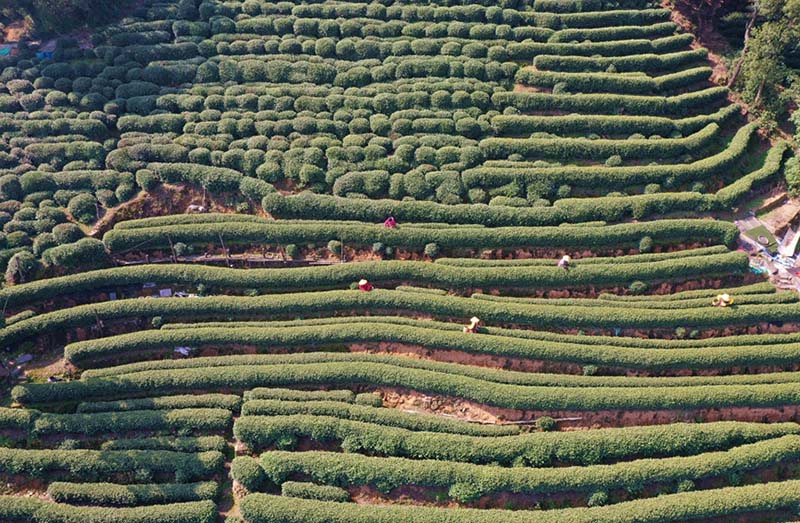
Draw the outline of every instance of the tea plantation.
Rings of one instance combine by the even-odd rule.
[[[60,38],[53,54],[25,47],[0,60],[0,269],[6,272],[0,340],[5,360],[33,355],[25,376],[9,375],[0,414],[0,521],[15,523],[650,523],[707,522],[776,523],[800,520],[800,297],[753,272],[734,223],[750,200],[781,180],[790,146],[763,138],[729,90],[714,83],[707,51],[673,21],[672,12],[647,0],[230,0],[146,0],[89,38]]]

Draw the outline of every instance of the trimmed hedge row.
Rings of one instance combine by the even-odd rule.
[[[405,367],[423,368],[473,376],[492,381],[534,385],[541,384],[568,383],[572,386],[584,386],[603,383],[613,386],[647,386],[639,384],[684,385],[686,378],[695,383],[714,384],[722,381],[732,383],[766,383],[778,381],[790,381],[794,375],[783,373],[760,375],[741,375],[737,377],[652,378],[658,380],[651,383],[644,379],[629,381],[611,377],[580,378],[566,375],[554,376],[529,375],[513,373],[491,373],[487,375],[470,367],[440,368],[434,366],[447,364],[421,360],[399,360],[394,356],[368,355],[357,353],[343,353],[326,352],[318,353],[269,354],[202,358],[202,364],[182,360],[148,361],[92,370],[85,370],[83,375],[85,379],[120,375],[152,370],[183,369],[204,366],[219,366],[252,364],[259,365],[270,364],[345,361],[377,361]],[[515,331],[504,329],[485,329],[490,333],[496,333],[514,339],[543,340],[552,345],[564,343],[575,345],[663,349],[674,351],[689,348],[718,348],[723,351],[734,352],[737,347],[757,346],[774,352],[774,345],[789,343],[796,345],[799,337],[790,335],[751,335],[716,338],[677,340],[651,339],[602,336],[561,335],[552,333],[529,331],[531,335],[515,335]],[[326,318],[324,322],[309,323],[313,325],[328,325],[344,323],[366,324],[374,328],[375,322],[379,320],[387,325],[415,325],[421,328],[437,328],[444,332],[461,332],[461,325],[443,324],[429,321],[407,322],[394,321],[390,318],[363,320],[352,322],[341,321],[343,318]],[[215,328],[225,328],[221,325]]]
[[[772,469],[781,464],[796,463],[800,457],[800,435],[788,435],[780,438],[739,446],[725,451],[700,454],[694,456],[639,460],[609,465],[563,468],[532,468],[522,467],[500,468],[496,466],[442,461],[399,458],[370,457],[359,454],[314,451],[302,452],[271,451],[261,455],[260,463],[269,481],[279,485],[286,481],[297,478],[306,478],[316,482],[340,487],[375,485],[384,493],[403,486],[442,487],[451,489],[451,497],[463,502],[473,502],[484,496],[506,492],[517,494],[541,495],[571,492],[588,493],[640,487],[647,485],[677,483],[687,480],[697,481],[723,477],[733,473],[740,474],[759,469]],[[456,485],[469,486],[468,493],[455,494]]]
[[[0,430],[17,430],[27,432],[31,429],[35,420],[40,414],[38,411],[23,409],[0,408]]]
[[[219,517],[215,505],[211,500],[182,503],[174,503],[167,505],[156,505],[131,508],[114,508],[80,507],[69,505],[50,503],[44,504],[34,514],[34,522],[39,523],[194,523],[215,523]]]
[[[189,183],[197,185],[213,193],[219,193],[237,191],[244,175],[237,171],[227,168],[185,163],[148,163],[147,168],[155,173],[163,182],[174,183]]]
[[[232,290],[259,289],[265,292],[294,289],[316,289],[343,286],[364,277],[374,282],[398,283],[406,282],[464,289],[479,287],[572,287],[584,285],[626,284],[634,280],[663,280],[693,276],[692,270],[706,271],[710,274],[735,274],[747,269],[743,262],[747,257],[719,246],[711,250],[690,250],[668,255],[589,258],[575,261],[575,270],[567,274],[556,266],[553,260],[540,259],[535,263],[504,264],[459,262],[438,263],[393,261],[371,262],[323,267],[243,270],[187,264],[129,266],[94,271],[7,287],[0,292],[9,307],[20,307],[49,299],[97,290],[151,282],[160,284],[187,285],[203,284]],[[725,240],[729,231],[723,229],[715,239]],[[20,319],[12,324],[17,325],[30,319]],[[661,237],[666,242],[667,234]],[[566,233],[569,229],[559,228]]]
[[[66,402],[87,398],[119,395],[134,396],[146,393],[163,393],[196,390],[242,389],[275,386],[316,386],[347,387],[360,385],[372,387],[398,387],[426,393],[458,397],[484,404],[513,409],[559,411],[627,410],[685,410],[732,407],[775,407],[797,404],[800,400],[800,383],[795,381],[777,382],[768,375],[758,375],[757,384],[707,385],[662,387],[563,387],[514,385],[487,381],[466,376],[374,363],[364,363],[355,368],[349,363],[310,363],[297,365],[286,364],[213,367],[161,370],[155,370],[106,378],[99,378],[55,384],[30,384],[17,386],[12,391],[12,399],[27,405],[51,402]],[[790,373],[779,373],[780,380],[793,378]]]
[[[669,9],[653,8],[651,9],[621,9],[615,10],[611,9],[602,11],[560,14],[557,18],[564,29],[581,28],[590,28],[625,25],[646,25],[669,20],[670,14]]]
[[[788,142],[780,141],[770,149],[765,159],[763,166],[757,170],[747,174],[719,190],[715,195],[715,197],[719,204],[727,208],[737,204],[740,199],[746,195],[751,195],[754,188],[755,184],[762,183],[776,176],[780,173],[783,162],[783,158],[790,149]]]
[[[329,416],[296,414],[273,416],[243,416],[236,421],[236,436],[253,451],[274,447],[285,449],[287,443],[305,438],[325,444],[338,443],[345,452],[365,454],[507,466],[550,467],[561,465],[590,465],[639,459],[689,455],[724,450],[736,446],[798,433],[800,429],[796,424],[759,424],[735,422],[717,422],[698,424],[677,424],[580,431],[527,433],[509,436],[493,437],[421,432],[364,421],[356,421]]]
[[[213,500],[218,495],[219,485],[212,481],[191,483],[170,483],[131,485],[123,485],[111,483],[80,483],[58,482],[51,483],[47,489],[47,494],[54,500],[59,503],[108,506],[135,506],[153,504],[163,504],[192,501]]]
[[[307,482],[287,481],[281,484],[281,493],[283,496],[296,498],[311,499],[322,501],[347,502],[350,501],[350,495],[348,491],[343,488],[325,485],[319,485]]]
[[[155,432],[178,432],[183,431],[206,432],[223,432],[232,426],[232,414],[229,410],[206,408],[188,408],[186,409],[160,411],[154,410],[135,410],[124,412],[102,412],[83,414],[62,414],[42,413],[34,423],[32,434],[38,436],[61,434],[80,434],[90,436],[102,434],[116,434],[142,431]]]
[[[722,369],[753,366],[789,365],[800,355],[800,343],[785,344],[780,350],[766,350],[762,344],[702,348],[664,349],[618,347],[598,345],[586,347],[579,343],[564,343],[489,335],[475,336],[443,330],[375,322],[275,328],[216,328],[176,329],[138,332],[72,344],[65,349],[65,358],[74,365],[81,367],[96,366],[98,360],[119,357],[140,361],[145,355],[178,346],[207,347],[254,347],[261,350],[273,350],[278,347],[304,348],[308,350],[353,343],[396,343],[424,347],[429,350],[447,350],[476,354],[586,365],[599,365],[616,368],[645,370],[652,372],[688,369]],[[626,314],[645,315],[687,311],[700,315],[711,306],[705,299],[705,305],[695,309],[633,309],[631,304],[626,309]],[[601,311],[611,316],[620,314],[620,307],[582,307],[566,304],[577,315]],[[511,301],[484,301],[500,307],[518,303]]]
[[[550,42],[542,43],[529,41],[517,42],[509,42],[504,45],[510,59],[517,61],[531,60],[543,56],[586,56],[619,57],[624,64],[631,61],[635,58],[625,55],[640,55],[642,59],[652,56],[659,56],[672,67],[676,60],[668,55],[653,55],[652,53],[661,53],[682,48],[690,45],[694,37],[690,34],[680,34],[655,40],[643,39],[628,39],[616,41],[569,43]],[[644,65],[650,65],[650,59]]]
[[[624,140],[576,138],[487,138],[478,143],[486,158],[505,158],[512,154],[519,154],[527,158],[555,158],[566,161],[578,159],[587,159],[606,158],[612,155],[621,155],[624,159],[643,158],[653,159],[670,158],[693,153],[708,146],[719,134],[719,126],[715,123],[711,123],[697,132],[684,138],[640,139],[628,139]]]
[[[294,401],[334,401],[348,403],[353,403],[355,400],[355,393],[349,390],[313,390],[309,391],[289,389],[267,388],[255,388],[244,393],[243,398],[245,402],[253,400],[271,400]]]
[[[466,509],[448,509],[394,505],[365,505],[307,500],[262,494],[251,494],[240,501],[241,512],[250,523],[324,523],[394,523],[398,521],[413,521],[417,523],[652,523],[675,523],[689,521],[707,521],[717,518],[731,519],[741,515],[763,512],[793,513],[800,499],[800,481],[786,481],[740,487],[733,487],[660,496],[655,498],[626,502],[606,507],[580,508],[545,511]]]
[[[550,168],[521,167],[517,168],[484,166],[465,170],[462,174],[463,183],[468,187],[493,187],[516,181],[525,183],[526,185],[548,183],[556,187],[560,184],[572,184],[585,188],[607,191],[615,188],[624,189],[632,186],[650,183],[663,183],[668,179],[675,185],[722,174],[734,167],[746,152],[755,128],[751,123],[739,129],[725,149],[716,154],[691,163],[647,166],[596,167],[570,166]],[[556,204],[565,210],[567,216],[572,216],[572,221],[579,221],[574,216],[585,216],[580,211],[580,204],[594,209],[597,201],[587,198],[580,199],[561,199]],[[594,217],[585,219],[605,219],[609,213],[595,213]],[[643,195],[637,198],[664,198],[663,193],[652,195]],[[636,201],[632,198],[624,199],[620,201]],[[604,202],[615,201],[606,198]],[[712,196],[710,204],[715,203]]]
[[[222,453],[213,451],[192,454],[168,451],[130,450],[126,451],[92,450],[31,450],[0,448],[0,469],[7,475],[21,474],[40,477],[45,474],[83,481],[89,481],[106,478],[110,475],[142,469],[146,469],[153,473],[162,473],[177,474],[188,480],[205,478],[222,470],[224,459]]]
[[[657,262],[678,259],[683,259],[698,256],[708,256],[726,253],[730,252],[728,248],[721,245],[703,247],[670,252],[635,254],[611,257],[598,256],[594,257],[578,258],[571,260],[570,265],[572,266],[602,264],[600,265]],[[444,265],[460,267],[503,267],[552,266],[554,260],[545,258],[528,258],[506,259],[480,258],[444,258],[436,258],[435,263]],[[622,295],[613,295],[623,297],[646,298],[651,295],[638,296]],[[776,289],[769,285],[773,293]]]
[[[633,307],[647,309],[681,309],[704,308],[711,304],[711,299],[705,297],[692,299],[651,301],[624,301],[584,299],[573,299],[569,298],[561,299],[532,298],[505,296],[499,296],[488,294],[476,293],[471,295],[472,298],[497,302],[504,302],[528,304],[546,304],[579,307],[604,307],[626,309]],[[757,294],[753,295],[737,294],[735,298],[737,305],[778,303],[794,303],[800,301],[796,291],[784,291],[772,294]],[[719,290],[715,295],[720,294]]]
[[[548,41],[555,42],[565,42],[590,40],[596,42],[602,41],[647,38],[648,39],[668,36],[673,34],[678,27],[672,21],[656,23],[651,25],[636,25],[622,26],[614,25],[606,27],[579,29],[564,29],[557,31],[551,35]]]
[[[240,484],[250,491],[255,492],[259,490],[265,482],[266,478],[263,470],[256,459],[249,456],[236,456],[231,463],[230,471],[230,475],[232,479]]]
[[[306,401],[298,402],[279,400],[250,400],[244,404],[241,419],[266,416],[308,415],[319,416],[332,416],[357,422],[365,422],[414,431],[468,435],[474,437],[505,436],[519,433],[519,428],[515,426],[484,425],[466,422],[461,420],[444,418],[428,414],[408,413],[392,409],[362,405],[355,405],[329,401]],[[234,427],[234,435],[243,441],[253,441],[252,437],[259,431],[251,426]]]
[[[800,334],[779,334],[733,335],[719,337],[698,339],[670,339],[596,335],[566,334],[544,331],[490,327],[481,327],[479,333],[498,335],[516,338],[596,345],[620,346],[624,347],[674,349],[731,346],[756,345],[767,346],[777,344],[800,342]],[[202,326],[208,328],[270,328],[359,323],[383,323],[460,332],[463,328],[463,324],[441,322],[429,319],[422,320],[400,316],[379,316],[372,315],[345,317],[339,316],[280,321],[240,321],[202,322]],[[721,289],[703,289],[699,291],[687,291],[686,297],[700,297],[705,296],[709,299],[725,291],[736,296],[747,296],[750,288],[754,294],[774,293],[775,289],[770,282],[749,286]],[[193,329],[199,326],[195,323],[170,323],[162,326],[162,330],[175,329]],[[115,366],[112,373],[122,372],[139,364]],[[85,371],[85,375],[96,376],[107,372],[102,369]],[[654,301],[672,301],[665,298],[672,295],[653,295]],[[597,298],[606,300],[613,295],[602,294]],[[765,293],[758,289],[762,287],[771,286]],[[629,298],[648,298],[648,296],[629,296]],[[646,304],[649,300],[640,300]]]
[[[213,409],[223,409],[235,412],[239,410],[242,400],[240,396],[227,394],[201,394],[199,395],[184,395],[134,399],[114,401],[88,402],[83,402],[78,405],[77,412],[82,413],[117,412],[132,411],[175,409],[198,409],[202,408]]]
[[[741,110],[739,105],[728,105],[714,113],[679,119],[674,119],[652,116],[637,116],[573,115],[543,117],[526,115],[497,115],[492,118],[492,125],[497,135],[516,136],[536,132],[547,132],[557,134],[583,133],[590,132],[602,135],[629,135],[634,132],[652,135],[669,136],[676,131],[681,133],[694,132],[711,123],[722,124]]]
[[[224,453],[228,447],[225,439],[221,436],[180,437],[160,436],[159,437],[139,438],[127,439],[123,438],[106,441],[101,446],[102,450],[118,451],[129,450],[164,450],[189,453],[212,451]]]
[[[732,244],[738,231],[733,224],[718,221],[681,219],[592,227],[546,227],[442,228],[400,227],[393,229],[371,224],[326,223],[279,225],[264,223],[205,223],[152,227],[141,229],[113,229],[105,234],[103,241],[113,254],[133,249],[169,249],[169,240],[195,245],[217,244],[221,235],[227,245],[252,245],[326,242],[333,239],[352,245],[371,245],[377,241],[389,246],[419,249],[432,242],[444,249],[525,247],[570,248],[607,248],[610,243],[616,247],[636,245],[643,236],[650,236],[655,244],[702,241],[712,244]],[[478,176],[478,170],[474,170],[473,178]]]
[[[708,50],[704,48],[698,48],[693,50],[664,54],[645,53],[626,56],[615,56],[591,57],[559,55],[539,55],[534,58],[533,63],[536,68],[542,70],[580,72],[605,71],[611,67],[617,72],[661,72],[670,71],[691,64],[707,60]]]
[[[556,71],[544,71],[529,67],[522,68],[517,73],[515,79],[518,83],[540,87],[553,87],[557,84],[564,84],[565,89],[582,93],[598,93],[642,95],[648,95],[680,88],[708,80],[712,72],[711,68],[703,66],[654,77],[643,75],[632,76],[601,72],[583,72],[579,73]]]
[[[375,289],[369,293],[357,291],[329,291],[249,297],[218,296],[194,300],[167,298],[156,300],[123,300],[84,305],[41,315],[9,325],[0,335],[4,344],[14,343],[38,334],[90,324],[98,320],[162,316],[172,321],[182,318],[248,320],[277,315],[299,316],[329,314],[334,311],[348,310],[352,315],[360,312],[413,311],[441,318],[467,318],[476,315],[488,323],[534,325],[543,330],[555,328],[673,329],[680,326],[704,329],[756,324],[762,322],[797,322],[800,309],[796,304],[744,305],[725,309],[708,307],[700,309],[668,310],[631,309],[630,313],[620,318],[618,311],[587,307],[578,311],[563,306],[498,303],[459,297]]]
[[[695,289],[697,290],[684,291],[670,294],[646,295],[623,295],[607,294],[603,293],[598,295],[598,299],[609,301],[640,301],[644,302],[661,301],[669,301],[689,299],[713,297],[720,293],[720,289]],[[770,294],[777,292],[776,287],[770,282],[766,281],[758,283],[732,288],[724,289],[723,292],[741,295]]]
[[[34,513],[48,503],[37,497],[9,496],[0,496],[0,515],[5,521],[29,523],[33,521]]]
[[[542,93],[500,91],[492,95],[492,104],[499,109],[513,107],[523,112],[544,111],[553,110],[597,114],[618,114],[623,110],[625,114],[658,116],[673,115],[681,115],[691,110],[706,109],[724,100],[728,91],[725,87],[711,87],[706,89],[669,97],[614,94],[571,94],[557,95]]]
[[[316,352],[270,355],[247,355],[201,358],[190,360],[166,360],[142,362],[85,372],[83,381],[114,376],[133,375],[154,371],[183,370],[237,366],[306,365],[327,363],[331,364],[346,363],[351,365],[365,363],[392,366],[401,369],[424,370],[474,378],[482,381],[527,386],[588,387],[632,388],[657,386],[664,387],[681,387],[715,385],[741,385],[783,383],[793,383],[798,375],[793,372],[783,372],[718,376],[638,377],[634,379],[626,376],[584,376],[564,374],[518,372],[425,360],[411,359],[393,355],[332,352]]]

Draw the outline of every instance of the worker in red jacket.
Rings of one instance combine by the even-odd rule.
[[[361,279],[358,283],[358,286],[359,290],[367,292],[371,291],[374,287],[372,285],[369,281],[365,279]]]
[[[397,225],[396,219],[392,216],[389,216],[384,222],[384,226],[388,228],[395,228]]]

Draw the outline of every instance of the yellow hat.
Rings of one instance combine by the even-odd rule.
[[[729,294],[725,293],[726,294],[722,294],[721,297],[724,301],[730,301],[730,297]]]

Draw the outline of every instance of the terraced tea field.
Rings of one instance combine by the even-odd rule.
[[[82,41],[62,39],[52,58],[23,51],[0,61],[0,203],[3,322],[0,339],[12,356],[31,352],[35,363],[0,411],[0,520],[15,523],[549,523],[787,522],[800,519],[800,299],[753,272],[732,219],[753,195],[780,180],[789,145],[763,139],[723,87],[713,84],[706,51],[671,21],[671,12],[643,0],[469,0],[292,1],[146,0],[121,21]],[[712,306],[725,293],[729,306]]]

